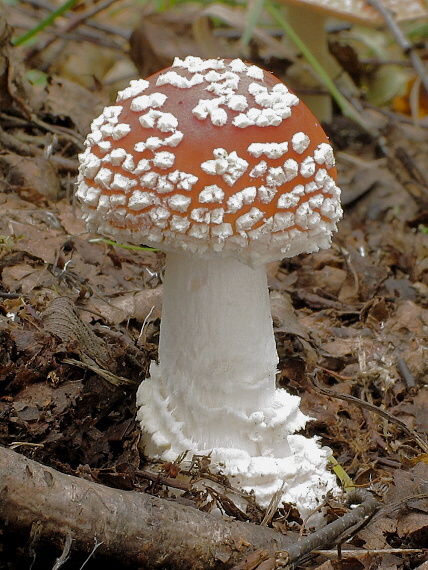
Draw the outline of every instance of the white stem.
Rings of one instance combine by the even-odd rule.
[[[167,254],[159,351],[159,365],[151,365],[151,389],[147,380],[139,390],[153,390],[147,399],[158,403],[153,425],[146,417],[150,412],[139,411],[150,437],[146,444],[152,453],[160,450],[159,441],[162,433],[167,447],[175,454],[188,447],[195,451],[208,451],[216,447],[242,449],[253,455],[261,455],[271,441],[250,441],[248,432],[254,427],[256,419],[268,409],[271,415],[276,395],[275,379],[278,360],[271,316],[265,267],[253,269],[231,257],[208,259],[174,253]]]
[[[142,444],[148,457],[158,456],[167,461],[173,461],[183,452],[211,454],[213,466],[234,479],[235,484],[248,491],[253,490],[261,504],[267,504],[275,492],[284,485],[284,500],[296,503],[304,514],[312,510],[325,490],[334,488],[334,479],[326,470],[327,452],[318,447],[316,441],[292,434],[303,427],[308,419],[299,409],[299,398],[275,387],[277,356],[272,324],[265,267],[253,269],[232,258],[221,257],[209,259],[168,252],[167,257],[159,351],[159,364],[151,363],[150,377],[142,382],[137,393],[138,416],[142,429]]]
[[[265,266],[253,269],[230,257],[225,258],[205,259],[168,252],[166,267],[159,353],[160,368],[168,393],[182,391],[184,406],[189,394],[197,392],[197,399],[211,407],[223,406],[226,399],[233,398],[233,407],[247,413],[264,404],[271,397],[275,389],[275,375],[278,361],[271,317]],[[177,386],[178,377],[183,385]]]

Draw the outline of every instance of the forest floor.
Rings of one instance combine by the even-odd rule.
[[[0,35],[0,443],[53,468],[114,487],[139,490],[169,496],[171,489],[165,484],[151,481],[146,472],[170,475],[170,466],[147,465],[138,448],[139,428],[135,420],[135,392],[156,356],[161,311],[163,254],[130,250],[93,239],[86,231],[73,195],[79,154],[91,121],[109,101],[122,73],[133,69],[126,52],[126,39],[110,29],[85,26],[85,21],[69,29],[70,39],[42,33],[29,49],[10,46],[8,25],[34,26],[41,8],[32,7],[24,14],[17,3],[9,8]],[[393,569],[428,568],[428,421],[428,164],[427,160],[428,124],[425,116],[417,124],[407,115],[367,104],[363,115],[373,128],[370,133],[337,113],[328,129],[336,154],[340,185],[343,191],[344,217],[331,249],[267,265],[274,323],[280,363],[279,385],[302,398],[302,411],[314,418],[304,433],[319,435],[356,486],[369,489],[389,508],[353,536],[345,547],[353,550],[339,565],[334,549],[301,564],[301,568]],[[56,556],[29,564],[33,557],[25,537],[6,534],[0,536],[0,569],[52,567]],[[284,533],[302,523],[292,509],[281,505],[269,525]],[[165,56],[151,47],[142,67],[151,72],[165,65]],[[47,83],[29,82],[28,69],[50,74]],[[100,85],[96,71],[109,60],[110,81]],[[82,39],[89,30],[99,39],[88,48]],[[109,52],[90,64],[98,50]],[[87,341],[87,329],[101,342]],[[197,507],[198,492],[187,494]],[[171,34],[176,24],[164,24]],[[78,82],[79,72],[90,80]],[[63,568],[76,568],[70,560]]]

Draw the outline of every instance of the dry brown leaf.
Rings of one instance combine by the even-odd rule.
[[[44,104],[44,111],[52,116],[53,122],[70,120],[75,127],[78,133],[85,136],[89,132],[89,128],[92,121],[102,110],[105,105],[105,101],[97,101],[93,92],[66,78],[53,76],[47,87],[47,92]]]
[[[361,344],[361,339],[341,339],[339,338],[322,344],[322,350],[326,355],[330,355],[336,357],[343,357],[348,356],[355,355],[358,350],[358,348]]]
[[[397,523],[393,518],[383,517],[370,524],[369,527],[359,532],[358,535],[359,539],[363,540],[365,548],[370,549],[380,549],[389,548],[386,535],[396,533]]]
[[[48,200],[53,200],[58,197],[60,188],[58,176],[50,161],[40,156],[32,157],[23,157],[16,154],[4,154],[0,156],[0,169],[6,182],[8,189],[15,192],[24,200],[38,206],[45,206]]]
[[[397,524],[397,533],[400,538],[407,538],[416,541],[417,543],[422,544],[428,542],[428,514],[424,513],[409,513],[400,518]],[[421,543],[421,538],[424,542]]]
[[[162,299],[162,288],[148,289],[142,291],[126,293],[118,297],[110,299],[106,303],[103,299],[92,297],[88,303],[87,308],[101,315],[108,324],[115,324],[126,323],[129,319],[134,319],[141,323],[143,323],[147,317],[152,321],[160,317],[161,313]]]
[[[419,305],[411,301],[405,301],[398,306],[395,316],[395,322],[391,323],[388,329],[392,332],[397,332],[406,330],[415,334],[420,338],[425,338],[428,324],[428,310],[423,308]]]
[[[280,293],[276,291],[272,291],[270,294],[270,303],[272,316],[274,320],[275,330],[283,333],[296,335],[302,339],[309,340],[308,331],[300,324],[295,311],[291,303],[289,296],[284,293]]]
[[[64,199],[56,203],[56,208],[58,217],[66,233],[71,236],[76,235],[83,234],[87,234],[86,226],[80,214],[80,209],[70,204],[68,200]]]
[[[403,421],[405,418],[406,423],[420,434],[428,434],[428,387],[421,387],[418,393],[413,398],[411,402],[406,401],[401,403],[394,407],[394,414],[399,416]]]
[[[183,58],[189,55],[203,57],[216,57],[228,55],[223,42],[211,34],[211,26],[203,26],[203,34],[201,28],[203,13],[200,6],[196,4],[180,5],[172,10],[154,13],[144,13],[142,18],[138,25],[133,31],[130,40],[130,56],[141,77],[146,77],[170,65],[175,57]]]
[[[32,292],[36,288],[47,287],[52,284],[52,274],[48,272],[45,268],[34,267],[28,264],[18,264],[14,266],[4,268],[3,273],[3,284],[9,291],[14,292],[18,291],[26,295]]]
[[[61,232],[56,229],[47,228],[42,224],[36,224],[40,227],[36,227],[31,224],[32,218],[21,217],[25,219],[24,223],[15,220],[11,223],[16,237],[17,235],[15,250],[30,254],[46,263],[54,264],[59,251],[66,240],[66,236]]]
[[[310,290],[318,292],[322,296],[331,297],[335,298],[339,293],[345,281],[347,275],[346,271],[340,268],[329,265],[325,265],[319,269],[314,271],[313,267],[309,266],[303,268],[299,275],[297,286],[301,288],[309,288]]]
[[[13,405],[15,410],[19,410],[21,419],[24,419],[21,414],[25,410],[31,410],[34,415],[33,420],[37,420],[45,410],[49,410],[54,415],[60,415],[70,406],[75,404],[83,389],[83,385],[81,381],[75,381],[71,382],[65,382],[56,387],[46,383],[31,384],[23,389],[19,393],[14,399]]]

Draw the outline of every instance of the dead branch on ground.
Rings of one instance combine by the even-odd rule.
[[[284,536],[270,529],[244,523],[228,521],[170,501],[143,493],[113,489],[86,480],[61,473],[0,446],[0,524],[10,531],[29,532],[36,522],[40,520],[42,537],[61,551],[70,530],[73,538],[72,550],[91,553],[95,540],[101,544],[97,550],[97,555],[108,556],[124,565],[142,568],[199,569],[218,568],[230,568],[253,550],[264,549],[274,556],[275,552],[286,550],[298,539],[295,533]]]
[[[74,551],[92,552],[95,539],[97,546],[97,554],[120,562],[122,566],[199,570],[211,568],[231,568],[256,551],[264,551],[269,558],[286,557],[288,563],[292,563],[313,549],[332,545],[346,530],[369,517],[378,507],[378,502],[372,497],[355,497],[359,507],[299,542],[297,533],[289,533],[285,536],[265,527],[233,521],[227,521],[180,504],[143,493],[114,489],[56,471],[0,446],[0,520],[10,532],[31,532],[36,523],[43,541],[47,541],[61,550],[71,534]]]

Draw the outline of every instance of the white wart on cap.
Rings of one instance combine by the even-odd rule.
[[[164,250],[232,255],[252,265],[329,247],[332,233],[341,214],[333,151],[324,132],[306,106],[274,76],[241,60],[203,59],[188,56],[184,61],[177,58],[172,66],[144,80],[135,80],[118,95],[116,104],[105,108],[101,116],[94,120],[86,142],[87,149],[80,157],[79,187],[77,194],[83,205],[84,215],[90,229],[118,240],[150,245]]]

